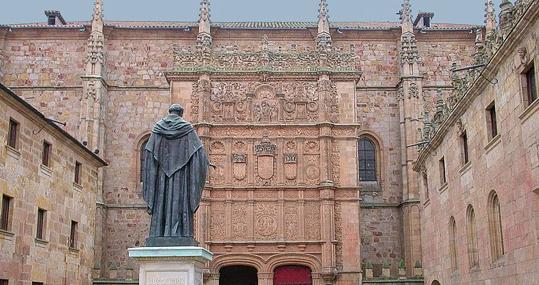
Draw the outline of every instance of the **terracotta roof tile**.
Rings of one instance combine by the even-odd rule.
[[[291,21],[289,22],[214,22],[211,26],[223,29],[272,30],[296,30],[316,28],[317,22],[295,22]],[[199,25],[195,22],[156,21],[105,21],[105,26],[123,29],[184,29],[195,28]],[[400,28],[400,22],[333,22],[330,27],[345,30],[383,30],[396,29]],[[39,28],[60,29],[81,28],[92,24],[88,21],[81,21],[79,22],[69,22],[65,25],[58,25],[50,26],[46,23],[37,23],[0,25],[0,27],[21,28]],[[422,30],[467,30],[483,27],[478,25],[438,23],[434,23],[431,27]]]

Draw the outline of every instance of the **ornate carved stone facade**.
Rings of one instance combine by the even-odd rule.
[[[137,265],[126,257],[125,248],[140,245],[145,238],[148,219],[140,192],[140,151],[153,123],[165,114],[170,103],[181,103],[186,109],[185,117],[194,124],[216,168],[210,170],[208,185],[196,218],[196,235],[202,246],[214,251],[216,258],[207,267],[205,284],[218,285],[220,269],[242,264],[258,270],[259,284],[271,284],[275,269],[283,265],[306,265],[312,272],[313,284],[358,284],[370,263],[377,278],[384,263],[390,263],[395,276],[400,260],[404,260],[408,277],[413,277],[413,265],[422,259],[419,219],[419,182],[411,166],[418,154],[417,146],[432,138],[469,83],[459,67],[482,63],[492,55],[501,42],[493,17],[492,4],[487,0],[487,26],[434,24],[430,27],[413,26],[410,1],[404,0],[399,23],[330,23],[327,0],[320,1],[318,23],[285,22],[211,23],[209,0],[202,0],[199,23],[104,22],[102,1],[96,1],[93,21],[43,28],[42,24],[0,26],[0,51],[5,65],[0,65],[0,79],[48,116],[66,122],[66,129],[110,162],[110,166],[98,175],[94,278],[102,284],[117,284],[137,277]],[[376,149],[376,181],[360,181],[358,143],[360,137],[371,140]],[[521,50],[519,61],[528,58],[533,50]],[[512,12],[515,17],[522,9],[520,0]],[[45,62],[42,50],[48,50]]]

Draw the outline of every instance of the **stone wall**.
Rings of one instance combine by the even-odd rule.
[[[535,78],[539,78],[537,67],[539,60],[539,47],[536,40],[539,30],[537,3],[534,3],[527,17],[494,57],[492,65],[487,66],[487,76],[494,84],[481,80],[470,92],[474,97],[460,109],[455,109],[459,114],[444,134],[443,140],[429,151],[425,161],[425,167],[428,178],[428,198],[424,187],[421,195],[422,205],[422,236],[425,279],[427,284],[437,279],[441,284],[535,284],[539,279],[538,230],[539,180],[538,176],[539,156],[539,105],[537,100],[529,106],[525,103],[522,74],[533,61],[536,69]],[[489,198],[495,192],[499,200],[504,255],[496,259],[492,249],[498,243],[493,240],[494,233],[492,229],[494,225]],[[471,225],[466,218],[468,206],[474,207],[479,266],[471,268],[469,260],[469,249],[470,239],[467,231]],[[494,101],[496,108],[499,136],[489,137],[486,108]],[[451,262],[449,221],[453,216],[456,224],[456,268]],[[464,164],[462,157],[463,148],[460,135],[464,130],[467,134],[469,147],[470,163]],[[447,179],[447,185],[441,184],[439,160],[445,156]]]
[[[325,153],[331,159],[340,155],[340,162],[333,166],[321,165],[317,171],[339,170],[336,174],[345,196],[352,189],[360,189],[362,202],[360,221],[345,219],[346,215],[337,211],[332,219],[342,227],[336,229],[335,236],[341,241],[336,247],[335,262],[342,266],[342,253],[355,248],[358,241],[349,236],[354,234],[342,230],[359,223],[360,262],[349,256],[349,269],[363,261],[369,261],[380,266],[385,260],[395,266],[404,258],[403,238],[401,142],[397,85],[400,81],[399,46],[400,29],[379,31],[345,31],[341,34],[334,33],[334,45],[344,53],[353,52],[363,75],[358,82],[335,82],[339,99],[339,123],[347,126],[333,128],[331,135],[335,148]],[[198,122],[193,104],[193,84],[196,80],[168,83],[164,73],[178,67],[174,61],[174,50],[184,47],[195,48],[195,37],[192,31],[174,31],[163,29],[117,29],[106,27],[105,64],[104,80],[107,84],[106,108],[105,155],[111,164],[104,172],[103,196],[106,210],[102,218],[107,221],[102,234],[104,255],[94,276],[107,279],[128,279],[137,277],[136,267],[127,257],[126,249],[143,243],[148,220],[140,193],[139,173],[139,148],[154,122],[166,114],[169,104],[178,102],[186,106],[186,119]],[[3,70],[5,84],[17,87],[18,93],[50,117],[67,122],[67,131],[78,136],[83,82],[79,79],[84,73],[84,63],[88,33],[77,30],[34,29],[15,29],[7,38],[5,52],[7,60]],[[467,31],[429,32],[418,37],[423,64],[421,68],[432,90],[449,85],[450,61],[470,62],[473,51],[473,36]],[[250,50],[260,48],[265,34],[268,38],[272,49],[314,49],[314,41],[310,30],[250,30],[214,29],[214,47],[221,50]],[[360,135],[374,138],[380,148],[380,181],[374,185],[359,183],[357,169],[357,139]],[[284,139],[327,136],[317,125],[314,135],[292,134],[283,135],[279,127],[268,123],[268,134],[283,147]],[[319,123],[325,121],[322,103],[316,117],[310,121],[289,121],[300,133],[310,131],[303,124]],[[270,188],[269,196],[261,199],[299,199],[298,191],[285,192],[291,197],[284,197],[283,186]],[[253,144],[263,138],[259,132],[245,131],[246,127],[240,124],[243,129],[236,137],[249,136]],[[226,144],[223,162],[232,169],[232,144]],[[218,189],[208,194],[206,203],[220,195],[228,195],[226,189]],[[207,134],[207,146],[217,140],[215,128]],[[286,186],[284,162],[276,172]],[[232,171],[226,169],[229,185],[234,178]],[[336,210],[352,206],[335,203]],[[255,155],[251,153],[247,163],[254,163]],[[229,200],[244,199],[231,194]],[[310,198],[323,200],[319,193]],[[314,85],[319,78],[308,78]],[[235,80],[242,84],[248,83],[246,79]],[[254,167],[248,174],[254,179]],[[321,179],[309,186],[317,187]],[[278,157],[280,164],[284,158]]]
[[[33,281],[48,284],[91,284],[91,271],[93,267],[96,205],[97,170],[101,163],[91,156],[80,145],[76,145],[33,111],[24,106],[1,90],[0,97],[0,170],[0,195],[6,195],[12,198],[10,216],[10,224],[7,231],[0,231],[0,279],[7,279],[12,283],[29,284]],[[16,149],[6,145],[10,117],[19,123],[19,134]],[[46,210],[43,240],[36,240],[38,208]],[[43,139],[52,144],[50,167],[41,165]],[[70,234],[71,221],[76,221],[78,225],[76,245],[74,249],[68,247]],[[74,183],[75,161],[82,163],[81,180],[80,185]]]

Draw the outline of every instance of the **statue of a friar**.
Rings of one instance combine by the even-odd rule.
[[[198,208],[208,171],[209,161],[205,150],[199,137],[191,124],[183,119],[183,108],[177,104],[173,104],[169,110],[169,115],[157,122],[153,129],[144,151],[143,186],[143,196],[148,208],[148,212],[151,216],[150,232],[149,237],[146,241],[146,246],[153,247],[180,246],[194,246],[198,244],[194,238],[194,224],[193,220],[194,214]]]

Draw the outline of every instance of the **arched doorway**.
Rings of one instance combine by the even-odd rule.
[[[441,285],[440,282],[439,282],[436,280],[435,280],[430,284],[433,285]]]
[[[312,285],[311,269],[305,266],[293,265],[283,266],[279,267],[274,270],[274,285]]]
[[[257,272],[256,268],[248,266],[227,266],[220,269],[219,274],[220,272],[219,279],[219,285],[239,285],[237,284],[246,285],[258,285],[258,281]]]

